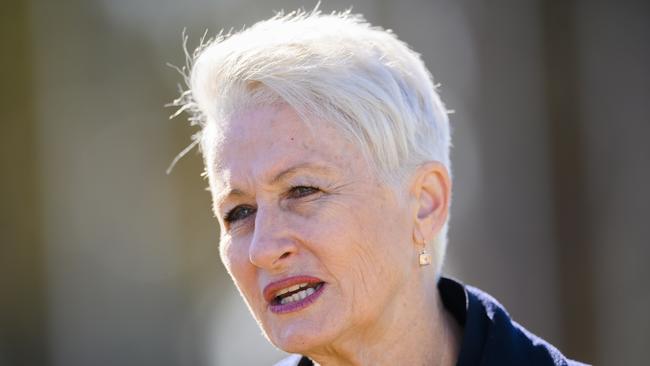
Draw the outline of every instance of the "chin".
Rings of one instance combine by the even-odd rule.
[[[286,352],[291,353],[305,354],[312,350],[321,348],[331,343],[336,337],[336,332],[331,321],[324,321],[322,320],[314,322],[306,319],[298,319],[290,322],[288,321],[280,326],[276,326],[266,332],[268,340],[278,348]]]

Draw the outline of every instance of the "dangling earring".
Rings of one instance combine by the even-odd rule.
[[[425,249],[421,249],[423,250],[419,253],[419,265],[422,266],[426,266],[431,264],[432,262],[432,257],[430,253],[428,253]]]

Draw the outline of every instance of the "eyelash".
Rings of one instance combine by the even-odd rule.
[[[227,212],[224,218],[225,222],[231,224],[244,219],[248,217],[256,212],[256,208],[248,205],[239,205]],[[286,193],[286,197],[292,199],[298,199],[306,197],[321,192],[321,191],[318,187],[310,186],[295,186],[290,188],[288,192]]]
[[[225,222],[229,223],[233,223],[240,220],[244,219],[257,211],[254,207],[244,205],[240,205],[228,211],[224,217]],[[241,214],[247,210],[252,211],[248,214]]]
[[[320,192],[320,190],[318,187],[310,186],[294,186],[288,191],[287,196],[287,197],[292,198],[302,198]]]

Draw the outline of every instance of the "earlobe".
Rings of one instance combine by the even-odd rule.
[[[451,183],[448,172],[445,166],[438,162],[428,162],[419,167],[416,171],[411,189],[416,204],[416,208],[414,218],[414,239],[416,243],[421,245],[429,242],[435,238],[444,225],[448,215],[451,187]]]

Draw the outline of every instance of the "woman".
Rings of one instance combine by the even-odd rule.
[[[294,354],[279,365],[574,365],[553,347],[514,324],[498,303],[483,292],[439,276],[446,245],[447,222],[451,192],[449,151],[450,135],[447,115],[422,60],[392,33],[372,27],[361,18],[347,13],[323,15],[316,11],[280,15],[235,34],[217,38],[196,51],[188,78],[190,88],[177,103],[194,112],[192,120],[203,127],[196,140],[202,150],[216,214],[221,228],[220,254],[225,265],[266,337],[280,349]]]

